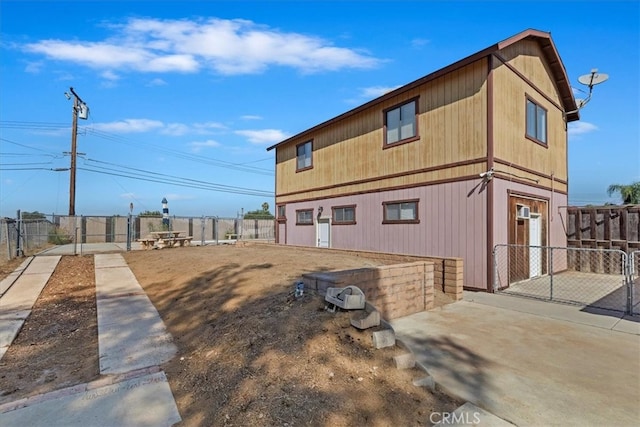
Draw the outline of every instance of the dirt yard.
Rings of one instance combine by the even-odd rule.
[[[417,369],[401,371],[394,367],[392,357],[403,352],[400,348],[373,349],[370,331],[359,331],[349,325],[350,313],[325,312],[322,298],[308,291],[302,299],[293,298],[294,284],[304,272],[337,270],[379,265],[379,260],[315,250],[307,250],[268,245],[250,246],[211,246],[128,252],[123,256],[161,315],[178,348],[178,356],[161,367],[166,373],[183,421],[180,426],[360,426],[396,426],[429,425],[429,414],[434,411],[451,411],[463,403],[412,385],[412,380],[425,375]],[[93,256],[63,258],[19,335],[0,362],[0,403],[93,380],[99,378]],[[447,302],[446,296],[437,295],[436,304]]]

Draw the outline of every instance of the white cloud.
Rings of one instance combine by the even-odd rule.
[[[212,133],[213,130],[219,130],[226,129],[226,126],[220,123],[216,122],[205,122],[203,123],[194,123],[193,126],[195,132],[201,134],[205,134]]]
[[[263,120],[263,117],[255,115],[244,115],[240,117],[242,118],[240,119],[245,120]]]
[[[193,152],[199,152],[204,148],[214,147],[218,147],[222,145],[216,141],[212,140],[208,140],[206,141],[198,141],[192,142],[188,145],[193,148],[192,149]]]
[[[569,123],[568,132],[569,136],[574,136],[574,137],[582,135],[596,131],[598,128],[597,126],[588,122],[578,121]]]
[[[289,135],[279,130],[273,129],[266,129],[262,130],[244,130],[236,131],[235,133],[242,136],[247,137],[250,143],[255,144],[268,144],[277,143],[289,137]]]
[[[411,42],[412,47],[417,48],[421,48],[424,46],[429,44],[430,42],[431,41],[427,39],[418,38],[414,39]]]
[[[42,65],[42,61],[38,61],[36,62],[28,62],[25,68],[25,72],[33,74],[37,74],[41,71]]]
[[[118,196],[121,198],[127,200],[137,200],[135,193],[123,193]]]
[[[101,73],[101,77],[107,80],[114,81],[119,80],[120,78],[117,74],[110,70],[106,70]]]
[[[394,90],[400,87],[399,85],[391,87],[381,86],[375,86],[361,89],[361,95],[363,98],[372,99],[376,98]]]
[[[170,123],[163,127],[160,133],[173,136],[181,136],[186,134],[190,132],[189,126],[179,123]]]
[[[90,126],[94,129],[107,132],[126,133],[137,133],[146,132],[163,128],[164,124],[160,121],[147,119],[126,119],[120,121],[105,123],[96,123]]]
[[[166,81],[163,81],[165,80],[159,78],[155,78],[148,82],[146,86],[152,87],[153,86],[162,86],[167,85]]]
[[[93,129],[106,132],[123,133],[135,133],[152,132],[156,131],[162,134],[172,136],[182,136],[188,134],[200,134],[198,135],[211,134],[215,130],[227,129],[224,125],[216,122],[208,122],[188,124],[180,123],[165,123],[159,120],[145,119],[125,119],[119,121],[104,123],[96,123],[89,126],[83,126],[79,129]]]
[[[42,55],[50,59],[69,62],[100,70],[116,70],[121,73],[126,71],[145,72],[174,72],[191,73],[207,68],[226,75],[259,73],[272,66],[290,67],[305,72],[331,71],[353,68],[373,68],[381,62],[365,52],[354,49],[333,46],[331,42],[317,37],[271,29],[247,20],[228,20],[212,18],[193,20],[131,19],[124,24],[108,26],[114,33],[112,37],[100,41],[47,39],[24,45],[25,51]]]

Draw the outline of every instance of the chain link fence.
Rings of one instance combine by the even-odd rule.
[[[42,214],[42,218],[33,219],[11,218],[0,219],[0,257],[8,259],[36,252],[49,246],[73,243],[127,243],[127,249],[131,249],[131,242],[145,237],[153,231],[178,230],[192,237],[192,242],[202,244],[215,244],[227,240],[275,240],[275,221],[268,219],[251,219],[208,217],[186,217],[170,216],[168,228],[163,222],[162,217],[134,216],[78,216],[46,215]]]
[[[522,245],[497,245],[493,250],[494,270],[493,291],[514,295],[617,311],[631,313],[633,299],[630,256],[621,250],[532,246]]]
[[[629,274],[630,278],[630,289],[631,293],[630,297],[631,303],[631,310],[632,314],[640,315],[640,251],[633,251],[630,256],[630,270]]]

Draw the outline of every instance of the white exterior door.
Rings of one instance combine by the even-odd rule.
[[[317,247],[321,247],[328,248],[330,247],[330,218],[320,218],[317,222]]]
[[[529,277],[531,278],[539,276],[542,274],[542,250],[539,246],[542,244],[541,225],[541,216],[539,215],[531,214],[529,221],[529,245],[531,246],[529,252]]]

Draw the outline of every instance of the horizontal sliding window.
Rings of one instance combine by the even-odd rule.
[[[356,224],[355,215],[355,211],[356,205],[352,205],[350,206],[340,206],[332,208],[333,214],[332,220],[333,224]]]
[[[383,223],[419,223],[418,210],[418,200],[408,200],[404,201],[383,202]]]
[[[313,209],[309,209],[307,210],[297,210],[296,213],[296,225],[309,225],[313,224]]]

